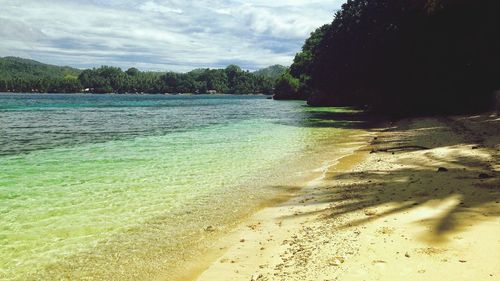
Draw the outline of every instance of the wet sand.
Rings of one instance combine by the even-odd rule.
[[[371,140],[353,154],[342,158],[322,171],[289,201],[259,211],[222,240],[217,248],[218,254],[209,267],[189,277],[196,280],[430,280],[499,280],[500,276],[500,161],[500,118],[492,113],[474,116],[406,119],[377,128],[370,128]]]

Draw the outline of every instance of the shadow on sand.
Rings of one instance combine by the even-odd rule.
[[[441,118],[426,118],[402,120],[396,123],[387,122],[389,129],[373,127],[367,129],[378,132],[378,136],[361,153],[368,157],[368,164],[361,169],[348,172],[338,172],[332,171],[327,174],[328,185],[314,191],[314,199],[307,204],[325,204],[329,207],[312,212],[298,214],[302,216],[318,215],[323,219],[330,219],[356,212],[360,212],[366,214],[341,224],[340,228],[362,225],[393,214],[408,212],[417,208],[426,208],[427,212],[435,213],[415,222],[426,227],[425,240],[438,243],[447,241],[451,235],[461,232],[473,227],[477,224],[500,216],[500,168],[498,139],[500,135],[500,120],[494,115]],[[332,118],[340,117],[333,113]],[[354,116],[347,115],[344,120]]]

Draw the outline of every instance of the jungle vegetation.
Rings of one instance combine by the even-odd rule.
[[[207,93],[242,94],[271,94],[275,85],[275,80],[287,69],[282,66],[273,66],[254,72],[244,71],[236,65],[231,65],[223,69],[197,69],[186,73],[164,72],[144,72],[134,68],[130,68],[125,71],[117,67],[105,66],[97,68],[83,70],[67,67],[62,67],[45,64],[31,60],[11,57],[0,58],[0,92],[28,92],[51,93],[75,93],[80,92],[103,93],[196,93],[200,94]]]
[[[279,78],[275,90],[275,99],[306,99],[311,106],[354,106],[367,108],[379,112],[401,114],[416,112],[442,113],[470,111],[485,108],[492,102],[492,93],[500,88],[500,52],[500,1],[494,0],[473,1],[457,0],[348,0],[335,15],[332,23],[319,28],[307,39],[301,52],[297,54],[289,71]]]

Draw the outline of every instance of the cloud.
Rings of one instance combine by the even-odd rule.
[[[310,32],[323,24],[331,22],[334,12],[342,4],[342,0],[326,1],[277,0],[270,1],[256,0],[251,2],[239,0],[200,0],[196,1],[176,0],[127,1],[123,0],[0,0],[0,38],[0,56],[14,55],[27,57],[49,63],[67,65],[84,68],[105,64],[126,68],[134,66],[146,70],[163,70],[186,71],[200,67],[224,67],[226,63],[237,62],[245,69],[255,69],[278,63],[287,65],[291,63],[294,55],[300,48]]]
[[[146,12],[150,12],[164,14],[168,14],[172,13],[177,14],[181,14],[184,12],[180,9],[177,9],[158,4],[152,1],[149,1],[145,3],[139,9]]]

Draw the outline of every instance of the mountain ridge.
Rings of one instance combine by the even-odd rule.
[[[20,75],[25,76],[32,78],[36,77],[59,78],[63,78],[66,76],[78,76],[83,70],[67,66],[61,66],[43,63],[35,60],[18,57],[8,56],[6,57],[0,57],[0,78],[9,79],[15,78]]]

